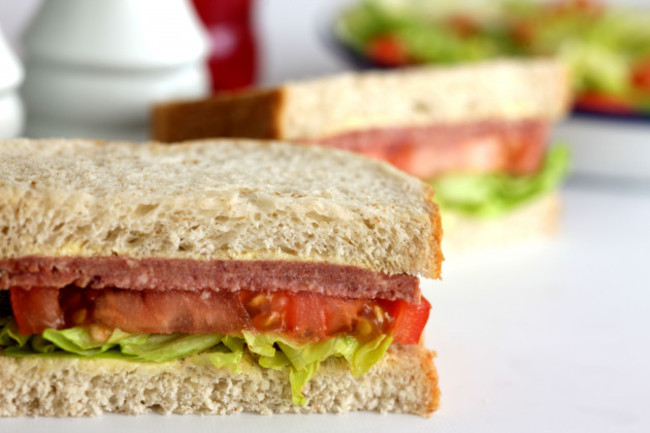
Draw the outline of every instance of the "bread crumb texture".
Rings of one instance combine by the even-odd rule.
[[[11,258],[32,255],[57,256],[88,256],[171,257],[201,259],[275,259],[321,261],[354,265],[389,274],[404,273],[438,277],[441,256],[438,244],[429,241],[439,236],[432,221],[439,218],[436,207],[427,196],[427,189],[421,181],[403,174],[387,164],[342,151],[318,147],[249,140],[210,140],[174,145],[94,142],[81,140],[19,140],[0,141],[0,257]]]
[[[442,222],[445,235],[442,243],[444,250],[449,254],[463,254],[478,251],[493,251],[515,246],[525,242],[549,240],[556,235],[559,227],[561,214],[561,199],[558,193],[554,192],[536,198],[512,211],[494,218],[477,218],[446,210],[442,218]]]
[[[422,347],[393,345],[381,361],[362,377],[354,378],[349,373],[347,363],[340,358],[331,358],[323,363],[315,375],[302,390],[308,402],[303,406],[292,405],[288,372],[260,368],[249,356],[242,359],[242,373],[234,373],[227,369],[218,369],[210,365],[200,365],[189,360],[160,363],[147,363],[108,359],[94,359],[31,357],[13,358],[0,355],[0,379],[3,385],[0,395],[0,416],[95,416],[105,413],[143,414],[151,412],[185,414],[229,414],[241,412],[272,413],[314,413],[360,411],[398,412],[428,415],[438,407],[439,394],[436,373],[432,359],[432,353]]]
[[[426,125],[490,120],[552,119],[565,115],[570,103],[570,87],[566,67],[559,61],[548,59],[523,60],[500,60],[463,65],[428,66],[362,73],[347,73],[329,77],[290,83],[281,87],[286,101],[280,121],[280,137],[288,139],[321,138],[351,131],[373,128]]]

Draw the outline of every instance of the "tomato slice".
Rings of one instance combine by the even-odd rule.
[[[528,119],[517,121],[486,121],[457,124],[393,128],[380,128],[334,135],[324,139],[307,141],[360,153],[370,157],[387,161],[403,171],[421,178],[429,179],[449,171],[466,171],[480,173],[502,171],[514,174],[530,174],[538,171],[543,160],[550,129],[549,121]]]
[[[533,44],[537,36],[537,31],[535,26],[533,22],[526,20],[518,20],[511,23],[510,28],[510,35],[514,42],[521,46],[527,47]]]
[[[596,0],[558,0],[547,5],[547,7],[554,13],[558,15],[575,14],[597,16],[603,13],[605,9],[605,6],[602,1]]]
[[[430,313],[431,307],[430,303],[422,296],[420,304],[412,304],[402,301],[391,301],[393,302],[384,301],[383,306],[386,310],[395,320],[393,335],[394,341],[407,345],[418,344]]]
[[[476,35],[480,33],[481,29],[477,19],[469,15],[463,14],[455,14],[451,16],[446,20],[447,26],[457,35],[463,38],[468,38]]]
[[[30,291],[10,288],[10,299],[15,318],[21,333],[26,334],[40,333],[47,328],[61,328],[64,324],[63,313],[58,301],[59,293],[59,289],[33,287]],[[33,310],[33,314],[26,313]],[[23,314],[16,314],[17,311]]]
[[[165,334],[177,332],[192,333],[208,333],[213,329],[220,333],[226,334],[250,328],[251,319],[241,303],[236,297],[207,292],[202,294],[191,292],[175,291],[168,296],[156,291],[104,290],[91,292],[99,292],[99,296],[91,308],[92,312],[88,317],[87,322],[98,323],[111,329],[119,328],[127,332],[142,333],[161,333]],[[79,325],[85,323],[73,323]]]
[[[631,80],[634,87],[639,91],[647,95],[650,95],[650,58],[648,58],[638,63],[632,68],[631,75]]]
[[[577,109],[588,111],[592,111],[611,114],[627,115],[636,113],[636,111],[630,102],[620,97],[603,93],[589,92],[578,95],[574,104]]]
[[[391,67],[403,66],[412,63],[406,49],[401,41],[396,36],[388,34],[375,37],[371,40],[366,48],[366,54],[371,60],[380,65]]]
[[[12,310],[21,333],[27,334],[40,333],[49,328],[61,329],[75,326],[98,325],[107,329],[118,328],[126,332],[167,334],[177,332],[197,334],[213,333],[236,334],[244,330],[275,333],[297,341],[318,341],[337,335],[353,335],[365,342],[381,334],[392,334],[396,343],[417,344],[428,317],[430,305],[423,297],[419,305],[400,301],[340,298],[305,292],[294,293],[283,291],[268,293],[244,291],[235,292],[143,291],[116,289],[95,290],[67,287],[62,289],[11,289]]]

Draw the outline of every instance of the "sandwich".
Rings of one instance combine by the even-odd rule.
[[[419,277],[439,278],[442,258],[440,218],[431,187],[383,163],[336,149],[250,140],[211,140],[172,145],[74,140],[22,140],[0,141],[0,416],[83,416],[113,413],[141,414],[152,411],[187,414],[346,412],[360,410],[428,415],[438,407],[439,393],[432,352],[420,345],[431,305],[421,294]]]
[[[437,202],[441,207],[445,232],[445,250],[465,250],[485,246],[506,245],[518,240],[549,235],[555,230],[559,216],[559,202],[556,191],[566,170],[567,151],[559,147],[548,153],[546,147],[552,122],[566,113],[570,98],[567,73],[563,65],[551,60],[485,62],[463,66],[425,67],[379,72],[353,73],[286,84],[273,88],[217,95],[207,99],[164,103],[153,108],[152,135],[157,140],[165,142],[210,137],[243,137],[290,140],[307,144],[318,144],[349,150],[387,161],[402,170],[433,184]]]

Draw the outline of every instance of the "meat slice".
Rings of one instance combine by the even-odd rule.
[[[50,257],[30,256],[18,258],[0,260],[0,289],[43,287],[61,288],[69,285],[92,289],[115,288],[134,290],[166,291],[170,290],[193,291],[205,290],[235,292],[241,290],[272,292],[277,291],[301,292],[306,291],[325,295],[359,299],[378,298],[392,300],[400,299],[412,303],[419,303],[421,294],[417,277],[405,274],[387,275],[352,266],[296,261],[275,261],[201,260],[162,258],[94,257]]]

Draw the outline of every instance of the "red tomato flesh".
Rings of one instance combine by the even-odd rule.
[[[479,34],[481,30],[480,26],[477,20],[473,17],[469,15],[457,14],[453,15],[447,19],[447,26],[455,32],[458,36],[466,38]]]
[[[63,312],[60,307],[58,299],[59,295],[58,290],[54,290],[47,288],[35,288],[28,291],[16,289],[10,289],[10,298],[13,311],[33,311],[33,314],[22,314],[19,323],[20,332],[25,334],[38,333],[47,328],[52,328],[56,329],[60,328],[64,325]],[[39,329],[39,331],[32,331],[35,329]]]
[[[641,61],[632,68],[631,77],[632,83],[637,90],[650,96],[650,58]]]
[[[576,108],[589,111],[594,111],[612,114],[633,114],[636,112],[632,104],[622,98],[613,95],[591,92],[578,95],[574,104]]]
[[[522,46],[529,46],[535,41],[536,37],[536,29],[533,23],[529,21],[523,20],[512,22],[510,30],[510,34],[513,40],[518,44]]]
[[[404,301],[382,301],[382,306],[388,314],[395,319],[393,331],[394,342],[395,341],[408,345],[413,344],[418,344],[430,313],[431,304],[422,296],[420,304],[416,305],[408,303]]]
[[[371,40],[366,48],[366,55],[373,61],[380,65],[391,67],[402,66],[412,63],[411,59],[401,41],[396,37],[390,34],[386,34],[375,37]]]
[[[554,13],[558,15],[573,14],[589,15],[596,16],[601,14],[604,12],[605,6],[602,1],[596,0],[559,0],[548,4],[547,7]]]
[[[392,334],[396,343],[417,344],[429,315],[430,305],[424,298],[416,305],[399,300],[391,301],[387,300],[349,299],[304,292],[295,293],[283,291],[268,293],[244,291],[235,292],[143,291],[116,289],[95,290],[68,287],[61,289],[30,289],[11,288],[10,293],[13,312],[21,334],[41,333],[48,328],[62,329],[77,326],[96,325],[109,329],[118,328],[129,333],[153,333],[166,334],[179,332],[197,334],[213,333],[236,334],[243,330],[280,334],[292,340],[306,342],[318,341],[337,335],[353,335],[361,340],[369,340],[381,334]]]
[[[463,171],[478,173],[501,171],[513,174],[529,174],[536,173],[542,164],[550,131],[550,123],[540,119],[526,119],[518,121],[491,121],[471,122],[455,125],[436,125],[416,127],[380,128],[334,135],[325,139],[305,141],[361,153],[369,157],[387,161],[403,171],[424,179],[429,179],[448,172]]]

